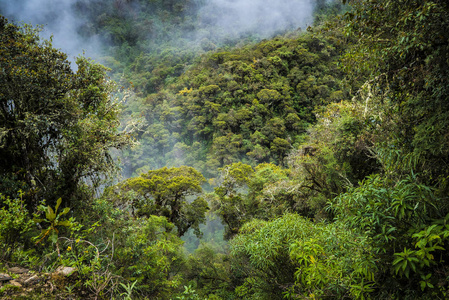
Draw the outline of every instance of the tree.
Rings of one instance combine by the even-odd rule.
[[[374,137],[370,151],[377,158],[382,174],[368,176],[360,185],[333,200],[337,205],[337,218],[346,221],[369,237],[377,260],[378,271],[376,275],[377,298],[447,298],[447,240],[448,234],[446,225],[449,209],[446,196],[449,187],[447,183],[448,172],[446,164],[449,159],[447,133],[449,129],[448,112],[449,32],[449,3],[445,1],[390,1],[349,1],[354,9],[346,14],[348,23],[347,28],[349,34],[358,41],[346,55],[345,64],[354,79],[368,75],[368,80],[363,84],[353,102],[363,107],[362,118],[347,118],[340,129],[342,142],[349,142],[365,130]],[[350,160],[352,150],[339,147],[340,158],[349,161],[352,169],[358,173],[365,168],[355,168],[364,164],[362,160]],[[361,132],[361,125],[366,127]]]
[[[285,124],[284,126],[285,122],[282,118],[276,117],[267,121],[265,126],[263,127],[262,132],[265,136],[267,136],[269,140],[273,141],[276,138],[281,138],[285,136],[286,129]]]
[[[213,156],[220,161],[224,165],[232,163],[238,160],[239,151],[241,147],[242,141],[242,136],[231,133],[226,134],[228,135],[218,137],[214,139],[212,146]]]
[[[208,209],[207,203],[203,198],[198,196],[202,191],[201,185],[206,181],[204,177],[192,167],[182,166],[178,168],[169,168],[165,167],[157,170],[151,170],[137,177],[128,179],[109,189],[106,194],[109,199],[118,199],[119,202],[130,200],[136,216],[149,216],[153,215],[166,217],[168,221],[176,226],[178,231],[178,236],[182,236],[191,228],[195,230],[195,234],[200,235],[199,224],[206,222],[205,214]]]
[[[282,99],[282,95],[277,91],[276,90],[262,89],[257,95],[258,98],[260,99],[261,103],[266,103],[270,106],[276,106],[277,102],[278,102]]]
[[[346,68],[352,72],[353,78],[357,78],[361,74],[371,75],[365,86],[369,93],[365,93],[367,110],[371,110],[377,106],[383,110],[383,119],[373,122],[385,143],[384,147],[394,146],[396,152],[400,153],[397,158],[398,165],[402,164],[406,173],[411,169],[422,173],[422,179],[432,185],[438,182],[447,185],[448,170],[446,166],[449,156],[447,133],[449,129],[449,122],[446,116],[449,110],[449,103],[446,98],[449,93],[449,74],[449,30],[449,5],[447,1],[438,0],[426,1],[411,0],[407,1],[347,1],[354,7],[353,11],[347,14],[348,32],[358,39],[356,45],[346,56]]]
[[[245,223],[254,219],[269,220],[279,217],[288,212],[295,212],[306,217],[312,217],[319,212],[321,208],[311,196],[303,178],[295,178],[290,175],[291,171],[269,163],[263,163],[256,166],[255,170],[250,166],[239,162],[220,168],[221,176],[212,201],[212,208],[218,215],[225,225],[225,238],[230,238],[238,234]]]
[[[277,153],[279,158],[280,163],[283,163],[283,158],[285,154],[290,148],[290,144],[287,140],[280,138],[276,137],[271,144],[271,150],[273,153]]]
[[[240,227],[251,218],[250,209],[251,205],[248,201],[246,195],[247,186],[254,171],[251,166],[239,162],[231,164],[219,169],[221,171],[220,184],[215,189],[216,199],[212,202],[213,206],[213,209],[221,218],[226,225],[225,230],[225,238],[229,238],[238,233]]]
[[[377,291],[373,298],[388,298],[408,294],[420,299],[433,298],[447,298],[447,288],[446,273],[442,274],[439,270],[448,270],[447,262],[448,256],[446,250],[449,244],[449,228],[446,224],[449,216],[444,210],[446,199],[438,197],[435,193],[435,189],[420,183],[416,175],[412,174],[399,181],[395,178],[391,179],[386,176],[375,174],[364,180],[359,187],[353,188],[333,200],[328,209],[333,210],[339,219],[368,238],[372,249],[373,256],[377,262],[375,276]]]
[[[229,260],[227,255],[222,253],[216,249],[214,244],[201,243],[198,248],[193,254],[188,257],[186,265],[187,265],[186,279],[190,281],[195,281],[197,287],[202,293],[204,295],[202,299],[205,299],[207,295],[214,294],[219,295],[222,297],[227,294],[232,286],[231,284],[231,276],[232,272]],[[215,299],[213,298],[206,298],[209,299]]]
[[[177,272],[184,263],[183,258],[183,241],[176,235],[176,231],[173,224],[167,221],[166,217],[152,216],[148,218],[139,220],[121,228],[116,231],[119,238],[114,263],[117,269],[119,269],[120,275],[129,280],[137,280],[138,289],[141,294],[151,298],[149,299],[167,299],[173,289],[180,285],[181,277]]]
[[[243,225],[239,234],[230,242],[231,248],[231,264],[236,281],[241,284],[235,289],[239,298],[256,299],[310,299],[330,298],[341,299],[350,297],[365,299],[373,284],[373,272],[375,268],[375,262],[369,253],[371,249],[366,238],[338,223],[329,224],[312,221],[296,214],[287,213],[281,217],[268,221],[255,219]]]
[[[108,151],[112,147],[121,148],[130,141],[124,134],[118,133],[118,106],[111,96],[114,86],[106,77],[106,69],[102,66],[82,57],[77,59],[77,72],[72,70],[65,54],[53,48],[50,41],[41,41],[37,34],[37,30],[27,26],[19,27],[8,22],[4,17],[0,17],[0,179],[4,194],[15,196],[19,188],[25,192],[24,197],[29,209],[33,208],[40,199],[44,198],[53,206],[57,198],[63,197],[66,205],[75,206],[88,197],[87,182],[93,188],[98,187],[103,179],[114,170],[115,165]]]

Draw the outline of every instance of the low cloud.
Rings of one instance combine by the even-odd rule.
[[[204,6],[200,11],[200,17],[205,24],[215,26],[232,35],[257,34],[263,37],[268,37],[279,32],[291,29],[296,29],[300,27],[305,27],[311,24],[313,19],[312,17],[315,0],[280,0],[276,1],[256,0],[211,0],[206,2]]]
[[[5,1],[0,4],[0,12],[9,19],[17,24],[24,23],[32,25],[43,25],[44,28],[40,35],[44,38],[49,40],[52,35],[53,46],[61,50],[68,55],[68,59],[73,63],[75,57],[81,55],[85,51],[87,56],[94,57],[100,47],[97,37],[92,37],[88,39],[82,38],[78,33],[79,29],[85,21],[83,17],[76,14],[74,7],[77,0],[15,0],[13,1]]]

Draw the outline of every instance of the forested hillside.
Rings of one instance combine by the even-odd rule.
[[[19,16],[27,18],[26,9],[42,2],[38,0],[21,0],[14,4],[0,4],[0,39],[0,298],[5,299],[430,299],[449,299],[449,222],[448,178],[449,4],[444,0],[420,1],[355,1],[295,0],[264,4],[260,1],[129,0],[101,1],[76,0],[60,4],[64,14],[78,20],[67,24],[77,41],[100,46],[93,55],[107,67],[81,56],[74,60],[39,35],[39,28],[18,24]],[[48,27],[57,31],[59,16],[48,7],[42,7],[41,20],[51,20]]]
[[[240,161],[254,165],[264,162],[275,162],[282,165],[288,152],[302,142],[308,126],[315,122],[314,108],[327,103],[340,101],[349,95],[348,88],[344,86],[343,73],[337,66],[337,60],[346,45],[343,35],[303,33],[292,33],[290,37],[281,37],[242,47],[232,48],[228,51],[219,50],[206,54],[179,77],[167,83],[165,88],[155,93],[146,93],[142,83],[151,82],[151,78],[135,78],[134,84],[141,95],[128,102],[127,119],[134,121],[140,117],[142,121],[137,137],[141,144],[137,151],[130,152],[126,159],[129,174],[154,167],[188,165],[193,166],[209,177],[215,177],[217,168]],[[146,63],[139,58],[135,64],[135,75]]]

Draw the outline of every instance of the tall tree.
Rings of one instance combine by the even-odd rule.
[[[197,171],[191,167],[182,166],[178,168],[169,168],[165,167],[157,170],[151,170],[136,177],[128,179],[121,183],[113,187],[106,192],[107,197],[111,200],[116,199],[119,203],[125,201],[131,201],[136,216],[144,216],[148,217],[152,215],[163,216],[176,226],[178,231],[178,236],[184,235],[190,228],[194,229],[196,235],[200,235],[199,224],[206,222],[205,214],[208,209],[208,204],[200,195],[202,191],[201,185],[207,180]]]
[[[372,122],[383,133],[386,143],[395,149],[397,161],[407,171],[413,169],[423,174],[422,179],[431,184],[445,182],[448,175],[449,147],[447,136],[449,129],[449,121],[447,117],[449,106],[447,99],[449,92],[449,2],[442,0],[433,0],[429,1],[409,0],[393,1],[382,0],[378,1],[348,1],[355,9],[347,15],[349,33],[358,38],[355,48],[347,54],[346,64],[356,78],[362,73],[368,73],[371,77],[364,87],[370,91],[365,94],[367,110],[372,109],[377,104],[383,111],[383,116]]]
[[[0,180],[3,192],[13,195],[20,189],[26,191],[25,198],[29,208],[45,197],[50,203],[61,197],[70,205],[74,206],[89,195],[86,191],[92,191],[86,184],[95,187],[114,169],[114,163],[108,151],[112,147],[120,148],[128,143],[128,138],[118,132],[118,106],[111,97],[113,86],[106,76],[106,69],[102,66],[82,57],[77,59],[77,72],[73,71],[67,59],[67,55],[53,48],[50,41],[40,41],[37,30],[27,26],[19,27],[8,22],[6,18],[0,16]]]
[[[449,130],[449,103],[446,98],[449,93],[449,2],[439,0],[424,1],[412,0],[390,1],[384,0],[349,1],[355,9],[347,15],[349,33],[358,39],[356,46],[347,54],[346,65],[354,77],[367,73],[370,77],[359,91],[359,104],[363,105],[363,116],[370,131],[375,133],[373,141],[374,149],[383,171],[382,175],[372,175],[359,186],[333,200],[338,205],[337,218],[360,230],[371,239],[371,243],[375,248],[377,271],[374,279],[378,287],[373,298],[402,298],[406,299],[447,298],[447,279],[448,269],[447,248],[449,244],[447,222],[449,215],[449,203],[446,196],[449,188],[448,179],[449,146],[447,137]],[[359,127],[355,122],[346,129]]]

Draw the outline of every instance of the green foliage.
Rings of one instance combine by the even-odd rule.
[[[324,195],[332,195],[329,187],[320,186],[321,190],[316,189],[311,189],[310,185],[319,185],[318,178],[310,178],[311,174],[306,161],[307,157],[295,157],[295,163],[291,168],[287,169],[271,164],[258,164],[254,170],[248,165],[241,163],[236,163],[221,169],[221,176],[217,182],[218,186],[214,189],[215,193],[211,199],[212,210],[219,215],[225,225],[225,237],[229,238],[238,233],[243,224],[253,219],[269,220],[279,217],[288,212],[295,212],[307,217],[323,218],[325,214],[323,210],[325,205]],[[329,185],[339,183],[341,179],[327,178]],[[301,165],[296,165],[301,158]],[[331,173],[332,169],[326,171]]]
[[[193,254],[189,256],[186,262],[186,266],[185,279],[191,281],[195,282],[199,294],[203,299],[208,295],[222,296],[226,300],[232,292],[231,284],[232,272],[230,263],[228,257],[225,253],[221,253],[218,248],[211,243],[207,244],[201,243],[199,247],[195,250]]]
[[[60,262],[65,265],[72,266],[77,269],[80,286],[75,289],[77,294],[83,292],[98,298],[123,297],[146,297],[150,299],[168,299],[182,282],[182,275],[179,271],[184,266],[183,242],[178,236],[174,225],[167,221],[166,217],[152,216],[145,218],[130,218],[130,207],[123,204],[119,207],[114,207],[110,201],[103,199],[99,199],[94,201],[88,220],[96,219],[95,223],[73,230],[70,238],[60,237],[65,249],[61,251]]]
[[[344,5],[344,1],[334,1],[320,0],[315,1],[314,21],[314,25],[316,25],[326,21],[330,20],[335,22],[335,18],[342,14],[346,11],[350,9],[349,5]]]
[[[57,201],[54,211],[50,206],[45,207],[41,205],[40,209],[45,212],[45,219],[41,219],[35,218],[33,220],[36,224],[44,222],[49,223],[48,229],[43,229],[40,235],[35,238],[39,240],[35,243],[37,244],[39,243],[48,236],[48,239],[52,241],[56,245],[58,253],[60,252],[59,248],[58,239],[58,235],[60,226],[69,227],[75,225],[73,217],[68,220],[59,220],[62,216],[67,214],[70,210],[69,206],[65,208],[62,212],[58,213],[58,209],[62,201],[61,197]]]
[[[181,277],[176,271],[182,263],[182,246],[183,242],[178,238],[175,230],[173,224],[169,223],[165,217],[151,216],[149,218],[141,219],[134,223],[132,227],[124,227],[120,233],[123,239],[120,243],[120,247],[116,249],[116,258],[114,262],[115,266],[119,271],[120,275],[131,281],[137,280],[137,286],[140,292],[147,295],[151,295],[156,298],[161,297],[165,298],[170,292],[180,284]]]
[[[446,224],[448,205],[445,196],[447,192],[447,169],[443,166],[447,160],[446,141],[443,140],[448,127],[447,119],[440,117],[447,114],[447,103],[448,37],[447,30],[448,4],[443,1],[348,1],[354,9],[346,14],[347,33],[358,40],[346,55],[344,63],[353,80],[360,77],[369,76],[353,100],[362,106],[367,131],[372,138],[372,155],[379,161],[381,173],[370,177],[358,187],[332,201],[331,207],[335,209],[339,219],[356,228],[371,238],[380,271],[375,276],[381,289],[375,297],[432,298],[447,298],[447,270],[445,249],[447,249]]]
[[[1,259],[9,259],[13,252],[18,251],[22,248],[24,244],[27,244],[27,239],[30,238],[27,233],[32,230],[34,224],[30,217],[23,199],[21,197],[23,192],[19,191],[20,198],[12,199],[1,194],[0,195],[1,206],[0,213],[0,248],[2,252]]]
[[[180,300],[198,300],[200,299],[198,295],[197,295],[195,290],[190,286],[184,286],[184,290],[182,294],[182,296],[179,296],[175,299]]]
[[[172,223],[176,225],[179,237],[183,235],[191,228],[195,230],[195,234],[200,235],[199,224],[205,222],[205,214],[208,209],[208,204],[200,195],[202,191],[201,185],[205,182],[205,178],[197,171],[193,168],[184,166],[179,168],[165,168],[149,171],[137,177],[128,179],[109,189],[107,196],[113,201],[121,203],[130,202],[136,216],[152,216],[150,215],[165,216]]]
[[[444,1],[341,1],[351,4],[343,8],[339,2],[317,0],[315,22],[322,27],[308,28],[307,33],[291,33],[258,42],[230,41],[220,45],[221,33],[213,37],[213,29],[205,27],[200,39],[188,34],[202,21],[198,16],[202,1],[131,1],[99,2],[76,1],[77,10],[89,16],[82,34],[103,36],[112,46],[106,58],[121,83],[134,91],[123,93],[127,100],[122,122],[128,132],[132,128],[139,145],[124,152],[125,174],[135,176],[106,189],[102,198],[93,200],[92,192],[114,168],[108,149],[125,145],[128,137],[118,134],[118,108],[110,96],[114,90],[103,67],[80,57],[76,73],[71,70],[65,55],[52,48],[50,42],[40,41],[34,29],[17,27],[0,18],[0,95],[0,179],[2,189],[0,217],[0,246],[5,258],[51,272],[59,265],[75,266],[79,279],[67,289],[72,294],[98,298],[131,297],[155,299],[320,299],[448,299],[449,206],[447,201],[448,121],[448,4]],[[189,228],[200,236],[200,224],[205,222],[209,204],[225,225],[225,237],[230,240],[230,253],[211,236],[186,258],[180,236],[189,241]],[[35,233],[29,215],[37,209],[45,213],[49,227],[41,232],[39,247],[28,242]],[[82,224],[62,220],[68,209],[58,213],[62,197]],[[202,197],[202,186],[206,181],[203,174],[215,185],[214,192]],[[341,8],[350,10],[342,20],[328,18]],[[57,247],[43,241],[50,236]],[[180,45],[191,45],[191,49],[181,49]],[[49,205],[38,206],[46,198]]]
[[[340,100],[348,94],[343,82],[343,74],[334,63],[347,45],[343,37],[339,32],[329,33],[322,32],[313,35],[306,33],[276,38],[238,48],[222,49],[205,54],[185,71],[156,92],[148,91],[140,93],[140,85],[135,87],[139,92],[138,97],[130,100],[125,119],[131,121],[137,118],[144,118],[146,123],[137,137],[142,142],[138,151],[126,153],[126,157],[129,176],[144,166],[172,166],[187,165],[195,167],[207,177],[217,177],[216,168],[237,162],[241,160],[254,166],[258,163],[267,162],[276,162],[283,163],[285,157],[309,125],[316,121],[312,111],[316,106]],[[172,149],[180,142],[186,149],[181,153]],[[137,73],[147,76],[144,70],[139,69]],[[165,136],[161,145],[161,134]],[[141,82],[149,82],[147,78]],[[253,136],[258,132],[259,136]]]
[[[36,207],[40,199],[46,198],[50,205],[55,205],[58,197],[63,197],[72,208],[82,204],[91,191],[84,183],[89,180],[94,188],[98,187],[106,174],[112,174],[115,166],[108,151],[110,147],[120,148],[127,143],[128,137],[118,133],[118,104],[110,98],[114,85],[106,78],[106,68],[82,57],[77,59],[77,73],[73,72],[65,54],[53,48],[50,41],[40,41],[36,30],[29,27],[19,27],[9,23],[5,18],[0,17],[0,80],[2,84],[0,91],[0,181],[6,183],[4,194],[14,196],[17,189],[22,189],[24,193],[23,198],[30,211]],[[15,184],[8,189],[11,180]]]
[[[251,299],[283,299],[283,294],[289,298],[308,297],[313,294],[317,297],[331,297],[342,298],[349,295],[360,298],[370,292],[374,282],[375,261],[371,256],[368,240],[338,223],[333,224],[315,223],[295,214],[285,214],[284,216],[269,222],[254,220],[244,225],[239,235],[231,241],[232,266],[236,275],[244,283],[235,290],[239,296]]]
[[[337,214],[342,216],[350,225],[359,228],[372,237],[374,242],[378,244],[377,252],[391,252],[397,245],[395,240],[401,235],[410,234],[410,227],[419,228],[433,217],[437,218],[440,214],[438,206],[439,199],[435,197],[431,189],[416,182],[416,178],[410,176],[398,182],[392,182],[377,175],[369,177],[360,187],[355,188],[349,192],[344,194],[337,198],[334,204],[331,204],[330,208],[335,209]],[[397,243],[401,243],[400,239]]]
[[[120,284],[125,291],[121,294],[119,295],[125,297],[122,299],[128,300],[132,299],[132,293],[135,288],[135,284],[137,283],[137,280],[132,283],[129,283],[126,285],[122,283],[120,283]]]
[[[379,271],[375,278],[381,278],[387,274],[393,273],[399,275],[393,284],[391,277],[388,281],[379,281],[385,293],[396,294],[397,285],[401,285],[401,277],[405,277],[418,285],[429,272],[433,274],[432,269],[444,268],[445,247],[447,247],[447,228],[444,224],[447,216],[442,215],[441,204],[445,201],[435,196],[433,189],[419,183],[417,177],[412,174],[399,181],[392,181],[377,175],[372,176],[365,180],[362,185],[339,197],[329,207],[335,210],[337,216],[349,226],[361,231],[371,239],[373,253],[378,260],[377,266]]]
[[[292,200],[295,211],[303,215],[320,219],[325,218],[332,219],[332,212],[323,210],[327,201],[346,191],[347,189],[358,185],[358,182],[367,176],[380,170],[381,164],[373,153],[372,149],[375,139],[373,135],[369,130],[369,121],[363,114],[363,107],[357,103],[343,101],[339,103],[333,103],[323,108],[316,110],[317,123],[309,131],[309,135],[305,137],[302,145],[296,150],[291,152],[285,161],[289,167],[290,173],[290,179],[281,184],[290,192],[286,195],[276,194],[277,199],[283,196]]]
[[[353,78],[362,73],[370,73],[372,99],[365,99],[383,107],[383,117],[377,128],[379,136],[384,142],[382,148],[394,147],[395,150],[400,152],[400,159],[407,158],[418,163],[399,172],[408,172],[411,168],[420,174],[422,180],[433,186],[435,183],[446,184],[447,168],[443,167],[448,155],[445,134],[449,125],[446,119],[441,116],[447,115],[448,105],[446,98],[448,91],[448,60],[449,50],[447,46],[449,37],[447,32],[448,22],[448,3],[444,1],[407,1],[403,2],[377,1],[347,1],[354,7],[353,11],[347,14],[348,32],[359,38],[356,45],[346,56],[346,66]]]
[[[238,233],[241,226],[246,222],[254,218],[264,219],[276,215],[284,213],[287,208],[277,201],[269,204],[256,198],[257,194],[262,192],[265,183],[267,187],[270,182],[275,182],[279,179],[278,175],[270,176],[270,173],[277,173],[281,178],[286,176],[281,169],[273,165],[266,164],[258,166],[256,172],[248,165],[241,163],[236,163],[220,169],[222,173],[218,185],[215,189],[215,196],[212,200],[213,211],[219,215],[226,226],[225,229],[225,237],[229,238]],[[279,209],[276,214],[273,212],[275,207]]]

